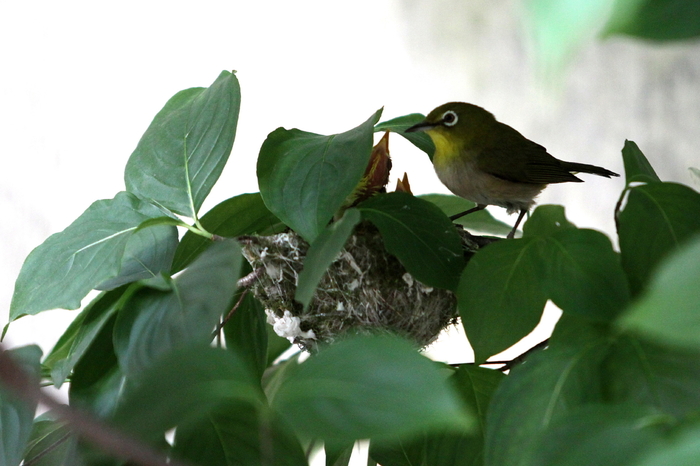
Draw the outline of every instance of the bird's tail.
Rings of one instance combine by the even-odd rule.
[[[608,178],[613,177],[618,177],[619,174],[598,166],[571,162],[564,162],[563,166],[567,171],[572,172],[576,172],[594,174]]]

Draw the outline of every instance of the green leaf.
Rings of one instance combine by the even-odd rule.
[[[700,194],[686,186],[673,183],[651,183],[627,189],[627,201],[617,216],[617,226],[623,267],[628,276],[632,292],[636,295],[644,288],[660,261],[673,251],[678,249],[689,238],[700,231]]]
[[[280,229],[281,223],[266,207],[259,193],[251,193],[232,197],[222,202],[201,217],[200,224],[209,232],[224,237],[235,237],[248,234],[269,234]],[[175,273],[183,269],[212,244],[212,241],[192,232],[188,231],[183,237],[176,250],[171,272]]]
[[[142,198],[163,206],[176,213],[194,218],[222,171],[231,151],[235,135],[240,105],[240,88],[235,74],[224,71],[209,88],[194,88],[181,91],[171,98],[157,115],[142,137],[126,165],[125,180],[127,190]]]
[[[234,351],[249,364],[251,373],[256,375],[260,380],[268,364],[268,327],[272,327],[267,323],[267,318],[262,305],[253,295],[245,290],[240,290],[236,293],[235,302],[239,301],[241,293],[247,292],[238,308],[224,327],[224,333],[226,340],[226,348]]]
[[[614,4],[614,8],[604,34],[623,34],[659,41],[674,41],[693,38],[700,35],[700,3],[696,0],[617,0]]]
[[[647,290],[622,318],[620,322],[621,326],[664,344],[700,350],[700,299],[698,299],[698,284],[700,284],[700,235],[696,237],[662,263],[655,273]]]
[[[0,465],[15,466],[19,465],[23,457],[23,453],[31,434],[36,403],[30,403],[20,399],[13,393],[4,389],[0,386]],[[31,384],[39,385],[41,350],[36,346],[27,346],[15,349],[3,351],[0,357],[12,359],[24,372]]]
[[[659,441],[668,425],[670,418],[646,406],[631,404],[613,405],[593,404],[575,409],[561,418],[542,433],[540,437],[535,439],[537,445],[529,463],[533,466],[596,466],[627,465],[650,445]]]
[[[453,222],[462,225],[467,229],[479,231],[486,234],[501,235],[507,235],[513,228],[502,221],[497,220],[486,210],[482,210],[459,218]],[[427,194],[417,196],[417,197],[431,202],[437,206],[449,217],[473,208],[477,204],[457,196],[441,194]]]
[[[700,464],[700,425],[695,423],[677,430],[671,434],[665,442],[658,442],[650,447],[638,460],[627,463],[630,466],[691,466]]]
[[[334,442],[325,442],[324,447],[326,459],[325,466],[349,466],[354,446],[354,442],[342,442],[338,443]]]
[[[523,237],[544,236],[551,236],[561,231],[569,229],[576,229],[575,225],[568,221],[565,215],[564,207],[559,205],[542,205],[537,207],[530,217],[525,223],[523,227]]]
[[[353,129],[344,133],[328,136],[305,132],[296,129],[288,130],[280,128],[270,133],[261,148],[257,165],[258,180],[262,196],[268,208],[281,220],[311,243],[321,232],[354,189],[364,174],[372,149],[373,129],[381,114],[381,108],[365,122]]]
[[[539,275],[547,297],[565,312],[578,314],[595,320],[613,320],[629,301],[629,287],[618,256],[614,251],[609,239],[602,233],[592,230],[566,228],[544,239],[540,245],[538,261]]]
[[[635,182],[660,182],[660,179],[648,160],[641,151],[637,145],[632,141],[626,140],[622,152],[623,159],[625,170],[626,183]]]
[[[500,384],[493,397],[487,414],[485,448],[485,464],[492,466],[520,466],[529,465],[539,435],[560,419],[584,404],[600,402],[602,398],[598,368],[605,353],[600,334],[576,334],[576,341],[570,339],[564,343],[528,356],[526,363],[516,366]]]
[[[81,465],[76,448],[77,442],[77,438],[71,435],[71,430],[63,424],[52,420],[47,419],[42,416],[34,421],[32,432],[23,457],[26,464],[30,464],[34,466],[76,466]]]
[[[405,193],[397,192],[377,195],[365,201],[358,206],[363,218],[372,222],[379,229],[388,252],[396,256],[412,276],[428,286],[454,290],[458,283],[460,274],[464,266],[464,258],[460,238],[451,222],[434,204]]]
[[[62,385],[77,363],[87,350],[105,324],[118,308],[118,304],[124,294],[126,287],[122,287],[108,292],[103,292],[99,295],[87,306],[80,313],[73,321],[61,337],[54,348],[44,361],[44,365],[50,369],[53,383],[58,387]]]
[[[95,413],[101,417],[107,417],[113,413],[123,388],[124,375],[119,367],[112,338],[116,320],[116,315],[112,314],[92,340],[82,356],[74,366],[69,388],[69,399],[71,406]]]
[[[89,291],[98,287],[105,289],[108,285],[116,287],[125,282],[150,277],[168,269],[177,241],[177,233],[175,228],[168,226],[154,227],[134,233],[143,220],[162,216],[162,211],[154,206],[144,202],[129,193],[121,192],[114,199],[96,201],[76,220],[62,232],[54,234],[29,254],[16,281],[10,312],[10,320],[55,308],[76,309]]]
[[[312,299],[319,283],[328,268],[335,260],[361,218],[360,212],[356,209],[348,209],[340,220],[331,224],[322,231],[310,246],[305,257],[303,269],[299,275],[295,296],[295,300],[300,302],[306,311]]]
[[[297,367],[281,384],[271,401],[273,409],[279,412],[299,434],[328,441],[346,442],[364,438],[383,438],[421,433],[422,429],[449,428],[460,430],[473,426],[474,417],[462,405],[436,365],[416,352],[410,344],[395,337],[385,336],[361,336],[335,343]]]
[[[164,356],[153,365],[137,375],[126,387],[123,398],[113,418],[115,426],[143,438],[149,439],[162,437],[163,433],[172,427],[202,419],[215,407],[230,402],[246,402],[258,405],[262,402],[263,396],[259,383],[250,372],[247,364],[232,351],[223,350],[200,345],[176,350]]]
[[[434,144],[431,138],[424,132],[415,132],[407,133],[405,130],[425,120],[425,116],[419,113],[415,113],[395,118],[375,125],[375,132],[384,131],[389,131],[398,133],[418,148],[427,154],[432,161],[435,150]]]
[[[173,292],[144,289],[135,294],[119,313],[114,336],[114,344],[121,368],[127,376],[139,373],[159,357],[175,349],[195,344],[205,344],[211,340],[212,331],[224,312],[228,310],[235,291],[241,265],[240,247],[232,240],[218,242],[202,254],[181,274],[173,280]]]
[[[651,342],[633,335],[624,334],[618,336],[610,346],[602,370],[602,382],[606,392],[606,401],[613,403],[630,403],[651,406],[672,416],[680,418],[696,413],[700,402],[700,367],[697,363],[700,358],[700,350],[677,349]],[[574,331],[581,332],[580,326]]]
[[[177,457],[202,466],[272,465],[287,466],[308,466],[304,452],[293,432],[273,413],[266,409],[257,408],[248,403],[227,403],[212,411],[209,415],[198,421],[177,426],[173,454]]]
[[[474,351],[477,362],[483,362],[489,357],[511,346],[532,331],[538,324],[548,296],[537,281],[538,271],[538,262],[541,255],[539,240],[524,238],[493,243],[481,250],[470,259],[463,273],[456,293],[463,326]]]

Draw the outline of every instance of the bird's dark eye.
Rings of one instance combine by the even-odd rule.
[[[454,111],[450,110],[444,113],[441,120],[444,125],[449,127],[453,126],[457,123],[458,119],[457,115]]]

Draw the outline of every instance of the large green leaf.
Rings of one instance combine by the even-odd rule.
[[[271,400],[272,407],[281,414],[299,434],[313,438],[342,442],[365,438],[387,438],[420,433],[425,429],[444,427],[460,430],[473,426],[474,417],[462,404],[437,365],[417,353],[410,344],[395,337],[385,336],[361,336],[335,343],[295,368],[281,383]]]
[[[626,183],[635,182],[660,182],[660,179],[648,160],[640,150],[636,143],[632,141],[626,140],[622,152],[623,159],[625,170]]]
[[[142,198],[163,206],[176,213],[194,218],[222,171],[231,151],[235,136],[240,104],[240,88],[235,74],[224,71],[209,88],[194,88],[181,91],[171,98],[157,115],[142,137],[126,165],[125,180],[127,190]]]
[[[348,209],[340,220],[328,226],[321,232],[310,246],[305,257],[303,269],[299,275],[295,297],[306,309],[312,300],[317,287],[331,263],[335,260],[361,218],[360,213],[357,209]]]
[[[622,318],[621,326],[635,331],[666,345],[686,347],[690,349],[700,350],[700,302],[698,287],[700,283],[700,236],[696,236],[693,240],[662,263],[653,277],[647,290]]]
[[[4,389],[0,383],[0,464],[4,466],[18,466],[23,458],[23,453],[31,434],[36,403],[30,403],[17,397],[14,393]],[[23,370],[28,379],[29,383],[36,384],[38,389],[40,370],[39,362],[41,355],[41,350],[36,346],[28,346],[6,351],[0,356],[12,358],[13,362]]]
[[[127,376],[139,373],[159,357],[177,348],[195,344],[204,344],[211,340],[211,334],[218,321],[231,303],[239,276],[242,258],[239,246],[232,240],[218,242],[202,254],[185,271],[171,282],[172,291],[163,291],[145,288],[136,293],[119,313],[114,336],[114,344],[121,368]]]
[[[489,466],[520,466],[529,465],[540,435],[561,418],[584,404],[600,402],[602,398],[599,370],[600,362],[605,354],[604,337],[595,332],[586,332],[584,328],[571,338],[565,339],[563,343],[529,356],[524,364],[515,367],[507,378],[501,382],[492,399],[487,415],[485,453],[485,464]]]
[[[483,233],[498,235],[507,235],[513,228],[502,221],[496,219],[486,210],[481,210],[471,214],[461,217],[453,222],[461,225],[470,230],[476,230]],[[417,197],[431,202],[436,205],[449,217],[473,208],[477,204],[457,196],[441,194],[425,194]]]
[[[673,41],[693,38],[700,35],[700,3],[696,0],[617,0],[614,4],[614,8],[604,34],[624,34],[646,39],[661,41]]]
[[[249,403],[227,403],[218,407],[207,416],[197,421],[178,426],[176,433],[173,454],[194,464],[204,466],[235,466],[242,465],[279,466],[304,466],[308,465],[303,449],[294,434],[278,416],[267,409],[254,406]]]
[[[429,286],[454,290],[458,283],[460,274],[464,266],[464,257],[460,238],[451,222],[434,204],[402,192],[376,195],[357,206],[363,218],[372,222],[379,229],[388,252],[396,256],[406,268],[416,279]]]
[[[381,114],[381,109],[357,127],[344,133],[326,136],[305,132],[297,129],[287,130],[281,127],[270,133],[261,148],[257,165],[258,180],[262,196],[268,208],[279,218],[308,241],[313,242],[352,192],[364,174],[371,153],[374,126]]]
[[[200,224],[209,232],[224,237],[235,237],[247,234],[269,234],[281,229],[281,223],[266,207],[259,193],[251,193],[236,196],[223,201],[201,217]],[[212,244],[212,241],[188,230],[176,249],[171,272],[175,273],[183,269],[208,247]]]
[[[686,186],[674,183],[649,183],[627,189],[627,201],[617,215],[617,226],[623,267],[628,276],[632,293],[637,294],[643,290],[658,264],[671,252],[677,249],[693,235],[700,232],[700,194]]]
[[[419,113],[415,113],[395,118],[375,125],[375,131],[390,131],[398,133],[428,155],[431,160],[435,151],[435,147],[429,135],[424,132],[415,132],[407,133],[405,130],[425,120],[425,116]]]
[[[458,305],[464,329],[475,352],[476,361],[481,362],[493,355],[511,346],[529,333],[537,326],[547,300],[547,295],[538,282],[538,262],[541,256],[538,239],[520,239],[499,241],[484,248],[472,257],[464,270],[457,291]]]
[[[665,442],[657,442],[650,447],[644,454],[635,461],[628,463],[629,466],[694,466],[700,463],[700,425],[696,422],[678,429],[670,435],[668,437]]]
[[[579,407],[556,421],[535,440],[537,446],[528,465],[533,466],[623,466],[629,464],[632,459],[640,456],[648,446],[660,441],[671,420],[651,408],[630,403],[618,405],[593,404]]]
[[[149,368],[140,373],[126,386],[122,401],[113,417],[116,426],[146,439],[161,438],[165,431],[179,424],[184,424],[206,417],[214,407],[235,401],[251,403],[258,406],[263,400],[264,396],[261,391],[260,384],[250,372],[247,364],[232,351],[199,345],[194,347],[178,349],[166,355]]]
[[[628,284],[617,254],[606,236],[593,230],[578,229],[566,219],[562,206],[539,206],[525,225],[523,239],[501,241],[490,245],[477,253],[470,261],[464,271],[457,294],[463,325],[479,361],[507,348],[529,333],[538,323],[546,301],[550,299],[566,313],[581,315],[593,320],[611,321],[629,302]]]
[[[127,277],[129,281],[150,277],[164,270],[168,270],[177,241],[177,233],[174,226],[158,226],[134,232],[143,221],[164,215],[160,209],[137,198],[130,193],[120,192],[114,199],[97,201],[66,229],[49,237],[44,243],[32,251],[25,261],[16,283],[10,311],[11,321],[27,314],[31,315],[54,308],[77,309],[87,293],[110,280]],[[138,262],[139,268],[133,267]]]

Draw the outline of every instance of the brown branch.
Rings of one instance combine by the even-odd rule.
[[[244,289],[241,294],[238,300],[231,310],[228,313],[225,317],[217,326],[215,330],[211,336],[214,337],[218,336],[222,329],[241,305],[243,300],[248,293],[249,289]]]
[[[39,403],[50,409],[52,415],[67,424],[69,428],[84,439],[92,443],[111,455],[131,462],[140,466],[190,466],[189,464],[172,458],[168,461],[162,453],[108,425],[88,414],[77,410],[61,403],[50,395],[43,392],[25,371],[14,361],[9,353],[0,344],[0,383],[22,401],[32,404]]]

